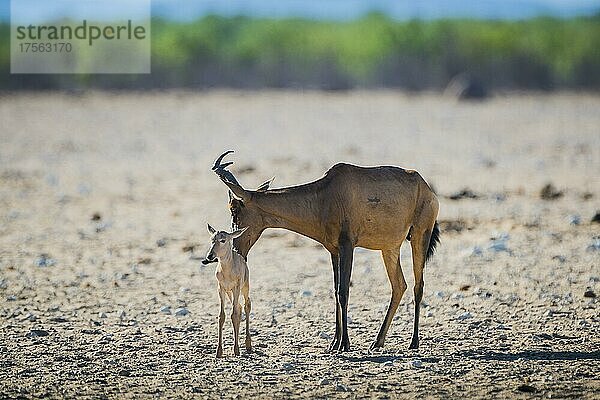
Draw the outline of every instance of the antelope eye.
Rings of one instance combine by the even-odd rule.
[[[221,243],[225,243],[225,240],[223,239],[220,240]]]

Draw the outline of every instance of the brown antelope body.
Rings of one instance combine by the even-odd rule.
[[[392,294],[387,313],[372,348],[382,347],[390,324],[407,287],[400,264],[400,248],[404,240],[410,239],[413,259],[415,310],[413,335],[410,348],[418,348],[419,308],[423,293],[423,272],[426,260],[432,255],[439,238],[439,231],[436,221],[439,206],[436,196],[424,179],[415,171],[391,166],[363,167],[342,163],[334,165],[323,177],[311,183],[277,189],[269,189],[269,181],[256,190],[245,190],[226,167],[232,163],[221,163],[224,156],[231,152],[226,152],[215,161],[213,170],[230,189],[230,209],[234,228],[248,227],[245,233],[234,241],[234,246],[245,257],[266,228],[284,228],[311,238],[322,244],[331,254],[334,276],[334,286],[336,298],[336,323],[335,336],[330,346],[330,351],[349,351],[349,341],[347,327],[347,309],[354,248],[359,247],[381,251],[392,290]]]

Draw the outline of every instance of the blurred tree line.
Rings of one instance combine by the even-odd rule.
[[[231,17],[207,16],[193,22],[184,23],[155,19],[152,24],[152,73],[148,75],[10,75],[9,40],[0,40],[0,88],[12,90],[27,89],[68,89],[91,88],[120,89],[206,88],[215,87],[252,88],[312,88],[339,90],[361,87],[387,87],[411,90],[442,89],[456,74],[467,73],[490,89],[600,89],[600,15],[570,19],[539,18],[521,21],[439,20],[399,22],[374,13],[352,22],[338,22],[297,19],[257,19],[245,17]],[[9,39],[9,25],[1,24],[0,37]]]

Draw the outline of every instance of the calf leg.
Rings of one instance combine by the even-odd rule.
[[[371,349],[384,347],[384,344],[386,335],[392,320],[397,310],[399,304],[407,287],[401,267],[399,259],[400,253],[400,249],[392,250],[382,251],[383,259],[386,270],[392,289],[392,293],[390,303],[384,320],[375,341],[371,346]]]
[[[220,309],[219,319],[218,342],[216,357],[221,358],[223,355],[222,337],[223,327],[225,320],[224,304],[225,300],[225,294],[223,290],[219,287]]]
[[[249,285],[247,281],[243,288],[242,293],[244,297],[245,305],[244,303],[245,309],[246,327],[245,342],[245,346],[248,353],[252,352],[251,340],[249,328],[249,324],[251,308],[251,301],[249,297]]]
[[[331,259],[333,268],[334,284],[335,306],[335,332],[334,337],[329,347],[328,351],[331,352],[336,351],[339,347],[341,340],[341,336],[342,332],[341,327],[342,322],[341,319],[341,311],[339,301],[339,293],[338,289],[339,281],[339,257],[337,253],[331,253]]]
[[[241,305],[239,304],[240,288],[236,287],[233,291],[233,310],[231,316],[232,322],[234,329],[234,355],[240,355],[239,346],[239,328],[241,320]]]
[[[341,327],[342,331],[341,340],[337,350],[342,351],[350,351],[350,346],[347,325],[347,315],[349,295],[349,289],[352,269],[353,257],[353,246],[349,238],[344,233],[340,237],[340,241],[339,245],[340,251],[339,256],[340,258],[339,269],[338,296],[338,302],[341,312]]]

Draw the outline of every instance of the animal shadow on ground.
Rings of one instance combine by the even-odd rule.
[[[540,361],[547,360],[600,360],[600,351],[585,352],[577,351],[523,351],[515,353],[505,353],[494,351],[468,350],[455,353],[453,356],[465,357],[477,360],[494,361],[508,361],[510,362],[518,360],[536,360]],[[391,361],[406,360],[407,356],[397,355],[378,355],[356,356],[348,356],[339,354],[339,357],[350,362],[369,362],[381,364]],[[417,357],[424,362],[436,362],[440,361],[440,357]]]
[[[356,356],[347,356],[342,354],[338,354],[340,358],[350,362],[369,362],[381,364],[388,362],[392,362],[406,360],[412,358],[407,356],[397,355],[378,355]],[[426,362],[437,362],[441,360],[438,358],[430,357],[419,357],[419,360]]]
[[[581,351],[523,351],[515,353],[505,353],[493,351],[486,351],[469,350],[458,353],[459,356],[480,360],[493,361],[505,361],[528,360],[537,360],[541,361],[546,360],[600,360],[600,351],[583,352]]]

